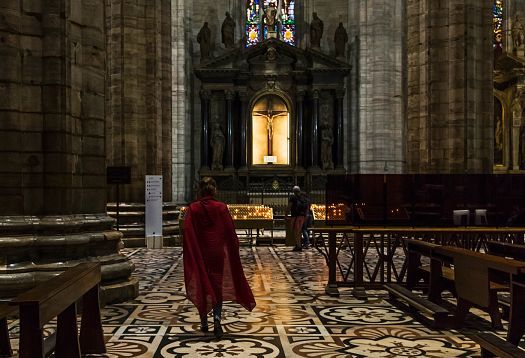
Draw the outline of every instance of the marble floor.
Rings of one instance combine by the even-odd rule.
[[[477,329],[490,330],[489,322],[481,318],[470,317],[469,328],[461,332],[450,330],[437,331],[426,327],[388,302],[384,291],[369,291],[369,301],[356,300],[347,290],[342,289],[340,298],[327,297],[323,292],[328,273],[324,258],[314,249],[291,253],[290,248],[282,246],[260,246],[256,247],[240,247],[246,274],[256,297],[257,305],[253,312],[247,312],[238,305],[226,304],[223,309],[223,326],[226,334],[218,341],[210,334],[204,334],[199,331],[199,318],[196,310],[185,297],[183,279],[182,248],[169,248],[157,250],[131,249],[125,250],[136,265],[135,275],[140,279],[140,295],[132,301],[103,308],[103,321],[107,342],[108,357],[299,357],[325,358],[348,357],[463,357],[480,356],[479,348],[464,335]],[[17,320],[10,323],[12,337],[16,338],[18,331]]]

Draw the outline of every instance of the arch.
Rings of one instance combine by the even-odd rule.
[[[258,166],[277,165],[283,167],[290,167],[295,160],[293,148],[295,127],[293,103],[290,97],[283,91],[276,89],[262,91],[253,96],[249,106],[249,122],[248,134],[249,150],[248,157],[252,166]]]

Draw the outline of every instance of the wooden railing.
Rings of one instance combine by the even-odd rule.
[[[495,241],[517,244],[524,244],[525,228],[461,227],[412,228],[396,227],[359,227],[343,226],[339,227],[317,228],[313,229],[313,243],[317,250],[325,257],[329,270],[329,278],[326,287],[327,294],[335,296],[339,295],[339,287],[353,287],[353,294],[359,298],[366,298],[366,289],[381,289],[385,283],[405,283],[407,266],[405,239],[416,239],[443,245],[455,246],[476,251],[486,251],[486,242]]]
[[[56,357],[76,358],[86,354],[102,354],[106,352],[100,314],[99,299],[99,286],[101,278],[101,267],[99,263],[82,263],[66,271],[44,283],[20,295],[10,302],[10,306],[18,306],[20,322],[19,357],[24,358],[46,357],[53,350]],[[44,340],[44,326],[57,316],[57,326],[56,333]],[[82,318],[80,330],[80,338],[78,335],[76,302],[82,297]]]

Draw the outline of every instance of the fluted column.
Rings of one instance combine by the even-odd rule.
[[[234,129],[233,126],[233,121],[232,104],[234,96],[234,92],[230,91],[225,91],[226,109],[227,118],[226,139],[227,144],[226,149],[226,169],[233,169],[234,163],[234,154],[235,156],[234,147],[233,133]]]
[[[311,130],[311,168],[315,169],[319,169],[319,155],[318,134],[319,112],[319,90],[314,90],[312,95],[313,95],[312,121]]]
[[[209,137],[210,103],[211,95],[210,91],[206,90],[201,90],[200,94],[201,102],[201,169],[209,169]]]
[[[344,88],[336,91],[336,135],[335,140],[336,156],[336,160],[335,167],[338,169],[344,169],[344,141],[343,130],[344,126],[343,122],[344,118],[344,103],[343,103],[345,92]]]
[[[304,161],[303,154],[304,143],[303,134],[303,109],[304,95],[305,95],[304,91],[298,91],[296,99],[296,141],[297,139],[296,146],[296,155],[297,161],[296,166],[300,168],[304,166],[303,159]]]

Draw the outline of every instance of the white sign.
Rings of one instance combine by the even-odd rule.
[[[145,234],[147,241],[149,237],[162,237],[162,200],[163,196],[162,189],[162,176],[156,175],[146,175],[145,196]]]
[[[277,162],[277,156],[264,156],[264,159],[263,159],[265,163],[269,164],[269,163],[273,164]]]

